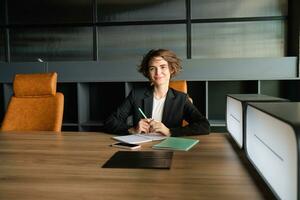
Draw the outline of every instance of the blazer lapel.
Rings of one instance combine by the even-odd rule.
[[[163,111],[162,122],[165,124],[167,124],[168,121],[172,110],[173,104],[173,99],[175,96],[170,88],[168,91],[164,105]]]
[[[149,90],[148,89],[145,93],[145,96],[143,104],[145,114],[148,118],[152,118],[152,114],[153,100],[153,91]]]

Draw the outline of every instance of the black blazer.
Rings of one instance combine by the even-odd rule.
[[[187,94],[180,92],[170,88],[167,93],[163,111],[162,122],[165,126],[169,128],[172,136],[194,135],[201,134],[208,134],[210,131],[210,126],[208,121],[190,101]],[[153,87],[133,89],[123,103],[119,106],[117,110],[110,115],[105,121],[105,131],[116,134],[129,134],[128,130],[131,126],[127,126],[127,118],[132,115],[133,119],[133,125],[136,126],[140,119],[144,118],[143,117],[138,110],[138,107],[140,107],[148,118],[152,118],[153,94]],[[189,124],[182,128],[182,120],[186,120]]]

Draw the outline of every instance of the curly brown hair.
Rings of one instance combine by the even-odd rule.
[[[157,57],[162,57],[166,62],[167,60],[168,64],[170,71],[173,71],[171,75],[171,78],[175,77],[182,69],[181,61],[173,51],[165,49],[152,49],[146,54],[144,56],[141,63],[138,67],[138,71],[143,74],[146,78],[150,79],[149,68],[149,63],[152,58]]]

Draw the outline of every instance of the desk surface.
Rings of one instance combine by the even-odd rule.
[[[271,199],[270,193],[262,189],[260,182],[253,175],[231,144],[230,139],[226,134],[213,133],[209,135],[193,137],[200,139],[200,143],[187,152],[175,151],[173,158],[171,170],[147,169],[109,169],[100,167],[119,149],[109,146],[113,141],[110,135],[102,133],[93,133],[65,132],[60,134],[46,133],[0,133],[0,199],[22,199],[26,200],[57,199],[99,199],[103,200],[110,199],[114,200],[155,199],[244,199]],[[152,150],[150,147],[157,142],[143,144],[141,150]]]

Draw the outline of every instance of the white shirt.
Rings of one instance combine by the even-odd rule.
[[[157,120],[155,121],[159,121],[161,122],[162,120],[163,110],[166,97],[166,96],[160,99],[155,99],[157,98],[153,97],[153,104],[152,115],[152,119]]]

